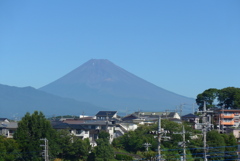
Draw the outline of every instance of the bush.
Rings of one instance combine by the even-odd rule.
[[[123,160],[128,161],[133,160],[133,157],[128,155],[120,154],[116,154],[116,157],[114,157],[118,160]]]

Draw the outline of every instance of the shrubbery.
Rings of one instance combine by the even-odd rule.
[[[114,157],[118,160],[122,160],[127,161],[133,160],[133,157],[128,155],[122,154],[116,154],[116,157]]]

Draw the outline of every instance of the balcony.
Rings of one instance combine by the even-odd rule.
[[[234,118],[235,115],[233,114],[221,114],[221,116],[220,114],[221,118]]]
[[[220,124],[223,125],[234,125],[234,121],[233,120],[231,121],[220,121]]]

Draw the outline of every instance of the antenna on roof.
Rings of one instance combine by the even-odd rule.
[[[140,109],[138,109],[138,118],[140,114]]]
[[[192,110],[194,111],[192,111],[194,115],[195,108],[195,104],[194,102],[192,107],[193,109]]]
[[[82,113],[83,121],[84,123],[84,110]]]
[[[52,118],[55,122],[56,118],[56,116],[57,115],[53,114]]]

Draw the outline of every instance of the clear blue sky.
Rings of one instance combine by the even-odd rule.
[[[99,59],[107,59],[128,71],[160,87],[182,95],[195,98],[200,93],[209,88],[223,88],[231,86],[240,87],[240,0],[116,0],[0,0],[0,84],[22,87],[27,86],[39,88],[59,78],[92,58]]]

